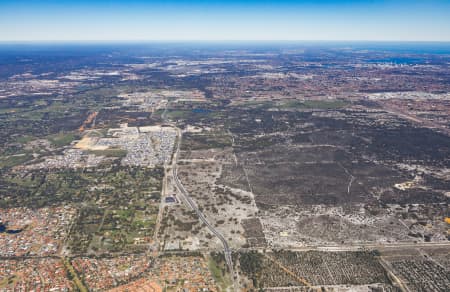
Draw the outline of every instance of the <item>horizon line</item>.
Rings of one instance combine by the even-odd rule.
[[[450,40],[396,40],[382,39],[378,40],[350,39],[346,40],[340,39],[332,39],[328,40],[320,39],[285,39],[287,40],[279,39],[138,39],[122,40],[118,39],[104,40],[98,39],[100,40],[88,39],[84,40],[80,39],[69,39],[65,40],[0,40],[0,44],[9,43],[151,43],[155,42],[170,43],[186,43],[193,42],[191,43],[225,42],[223,43],[230,42],[261,42],[284,43],[291,42],[289,43],[302,42],[343,42],[341,43],[350,42],[366,42],[373,43],[377,42],[392,43],[450,43]]]

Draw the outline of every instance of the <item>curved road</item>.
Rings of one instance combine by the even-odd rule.
[[[178,137],[177,148],[173,158],[173,165],[172,169],[173,173],[173,177],[177,187],[182,195],[184,200],[196,213],[199,218],[207,227],[221,242],[223,246],[226,263],[230,272],[232,278],[234,290],[236,291],[236,286],[235,286],[233,265],[231,251],[227,242],[223,235],[210,224],[203,213],[200,211],[195,203],[189,195],[189,194],[179,179],[177,173],[178,169],[177,164],[179,153],[182,135],[181,130],[176,127],[178,133]]]

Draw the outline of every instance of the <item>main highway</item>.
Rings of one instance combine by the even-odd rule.
[[[177,165],[179,154],[182,137],[182,134],[180,129],[176,127],[178,134],[178,139],[175,153],[172,162],[172,167],[173,177],[174,181],[182,196],[183,201],[192,209],[195,211],[201,222],[203,222],[210,231],[213,234],[220,240],[223,246],[225,259],[233,282],[234,289],[236,292],[236,287],[234,278],[235,274],[234,273],[232,257],[230,248],[227,241],[223,235],[208,221],[206,217],[197,206],[190,196],[188,192],[183,185],[180,180],[178,176],[178,169]]]

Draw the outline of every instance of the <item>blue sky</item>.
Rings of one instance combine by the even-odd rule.
[[[124,1],[114,0],[69,1],[65,0],[0,0],[0,41],[47,40],[61,41],[72,40],[267,40],[376,40],[399,41],[450,41],[450,0],[405,0],[315,1],[310,0],[300,1],[281,0],[277,1],[196,0],[141,1],[135,0]]]

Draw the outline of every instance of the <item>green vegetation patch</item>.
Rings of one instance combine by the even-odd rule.
[[[167,117],[170,119],[185,119],[189,118],[192,114],[190,110],[167,110]]]
[[[20,173],[3,173],[0,177],[0,207],[6,207],[29,206],[34,208],[63,203],[80,202],[98,205],[105,208],[120,207],[131,205],[137,208],[144,208],[148,202],[151,192],[161,192],[161,183],[163,176],[163,168],[155,168],[151,169],[134,167],[115,166],[103,169],[75,170],[71,169],[61,170],[37,170],[24,175]]]
[[[209,269],[214,279],[222,291],[227,291],[227,288],[231,287],[232,283],[223,254],[219,253],[212,253],[208,258],[208,263]]]
[[[155,230],[156,218],[159,210],[157,205],[148,205],[149,207],[144,210],[139,210],[128,205],[125,209],[105,209],[93,207],[87,207],[82,209],[78,218],[70,234],[69,246],[74,253],[98,252],[102,253],[106,252],[135,251],[145,249],[145,244],[149,244],[149,239],[152,238]]]
[[[4,279],[0,279],[0,289],[4,289],[8,287],[9,286],[13,286],[15,282],[16,282],[20,279],[15,275],[11,275],[13,276],[9,276],[2,278]]]
[[[80,138],[80,136],[70,132],[66,133],[63,132],[53,135],[47,137],[51,144],[57,147],[62,147],[68,145],[73,141]]]
[[[24,163],[33,159],[32,155],[28,153],[21,153],[23,154],[19,154],[8,156],[0,156],[0,168],[9,168],[20,165]]]
[[[36,138],[30,135],[21,135],[23,136],[19,136],[16,140],[16,142],[23,144],[26,144],[31,141],[35,139]]]
[[[303,101],[295,100],[290,100],[288,101],[283,102],[278,106],[282,109],[337,109],[345,107],[345,106],[349,105],[349,101],[337,100],[307,100]]]

